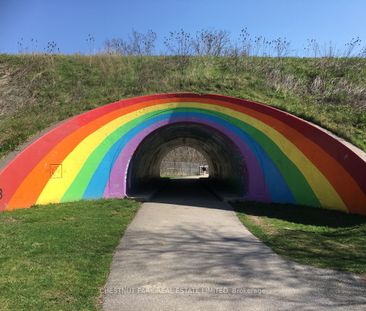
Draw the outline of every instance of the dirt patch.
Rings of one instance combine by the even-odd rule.
[[[268,234],[273,235],[278,233],[278,229],[274,226],[267,222],[263,217],[256,216],[250,215],[249,218],[254,224],[260,227]]]
[[[0,65],[0,118],[4,116],[8,116],[12,115],[21,108],[28,104],[30,100],[29,91],[22,81],[24,79],[23,74],[20,70],[16,70],[15,68],[11,68],[5,65]]]
[[[360,278],[361,280],[366,283],[366,273],[362,274],[361,273]]]
[[[0,223],[5,224],[13,223],[17,223],[21,221],[11,216],[8,217],[0,218]]]

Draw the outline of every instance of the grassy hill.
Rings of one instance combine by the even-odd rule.
[[[366,59],[356,58],[317,58],[311,59],[291,58],[239,57],[182,57],[152,56],[148,57],[100,55],[89,56],[73,55],[0,55],[0,158],[17,147],[35,133],[57,122],[91,109],[124,98],[147,94],[185,91],[201,93],[218,93],[263,102],[287,111],[318,124],[345,138],[366,151]]]
[[[201,93],[217,93],[260,101],[287,111],[316,123],[347,139],[366,151],[366,59],[350,58],[318,58],[314,59],[247,57],[127,57],[103,55],[88,56],[72,55],[0,55],[0,159],[16,148],[31,136],[53,124],[80,113],[123,98],[155,93],[187,91]],[[64,310],[100,310],[100,290],[106,281],[113,252],[121,235],[137,211],[139,204],[126,200],[86,201],[53,205],[2,213],[0,217],[0,249],[7,249],[0,256],[2,263],[0,271],[0,302],[1,310],[27,310],[31,309]],[[295,213],[287,213],[286,209],[251,204],[247,206],[236,206],[239,218],[255,234],[278,253],[298,262],[365,274],[366,265],[363,254],[365,249],[365,218],[316,209],[303,210],[298,208]]]

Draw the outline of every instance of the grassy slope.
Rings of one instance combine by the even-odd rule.
[[[187,91],[202,93],[209,92],[241,97],[263,102],[288,111],[319,124],[346,138],[366,151],[366,59],[308,59],[234,58],[194,58],[186,59],[170,57],[153,57],[79,56],[24,55],[20,56],[0,55],[0,158],[14,149],[32,135],[54,123],[85,111],[123,98],[152,93]]]
[[[345,214],[340,212],[306,207],[298,207],[275,204],[245,203],[235,203],[234,207],[239,218],[248,229],[276,252],[284,257],[304,264],[308,264],[320,267],[364,274],[366,273],[366,217]]]
[[[0,213],[0,310],[93,310],[97,309],[100,291],[106,280],[114,250],[118,243],[121,236],[137,211],[138,203],[129,200],[83,201],[75,203],[52,205]]]
[[[176,58],[150,57],[145,58],[98,56],[91,57],[73,56],[16,56],[0,55],[0,158],[17,147],[32,135],[54,123],[88,110],[123,98],[152,93],[187,91],[202,93],[218,93],[261,101],[288,111],[317,123],[348,139],[366,151],[366,111],[365,105],[366,60],[356,59],[316,59],[218,58],[192,58],[188,60]],[[0,214],[0,305],[2,310],[56,310],[95,309],[100,287],[104,284],[114,250],[121,235],[137,210],[136,204],[129,201],[82,202],[49,206]],[[249,229],[280,254],[300,262],[350,271],[365,272],[365,225],[342,214],[342,220],[328,215],[306,215],[276,209],[265,215],[256,215],[258,208],[241,210],[239,216]],[[291,214],[296,219],[287,219]],[[268,210],[261,208],[260,213]]]

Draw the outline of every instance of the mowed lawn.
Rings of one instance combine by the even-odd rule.
[[[99,200],[97,201],[83,201],[74,203],[54,204],[9,212],[0,213],[0,310],[97,310],[100,306],[100,293],[108,275],[114,251],[124,231],[133,218],[140,204],[131,200]]]
[[[233,205],[239,218],[246,227],[256,236],[276,252],[286,258],[301,263],[324,268],[328,268],[362,274],[366,274],[366,217],[347,214],[335,211],[315,208],[275,204],[264,204],[251,202],[233,203]]]

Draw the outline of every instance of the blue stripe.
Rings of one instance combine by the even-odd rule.
[[[260,145],[243,130],[219,117],[198,112],[166,112],[155,116],[143,122],[128,132],[117,141],[109,150],[104,157],[90,181],[86,190],[83,196],[86,199],[99,198],[103,197],[104,191],[114,164],[122,150],[131,139],[141,131],[155,123],[167,119],[172,120],[177,119],[194,117],[199,119],[206,120],[219,124],[236,134],[241,140],[247,144],[260,162],[260,165],[263,170],[265,181],[273,202],[294,203],[295,201],[290,189],[276,166]]]

